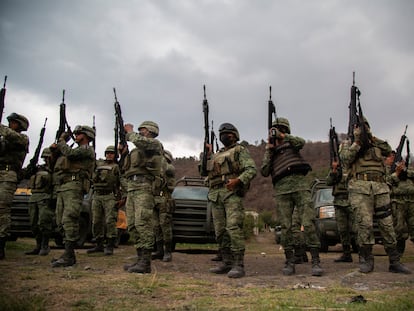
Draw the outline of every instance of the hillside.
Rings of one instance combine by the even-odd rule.
[[[264,178],[259,172],[252,183],[250,189],[245,198],[244,204],[246,210],[253,210],[259,212],[266,211],[270,211],[274,212],[274,209],[272,185],[270,177]],[[329,165],[329,146],[327,142],[307,142],[302,152],[303,157],[311,164],[313,171],[307,176],[310,182],[316,177],[322,178],[326,177],[328,165]],[[199,176],[198,171],[198,160],[193,158],[179,158],[174,161],[174,165],[176,169],[176,175],[177,179],[186,176]],[[247,146],[259,170],[261,165],[265,149],[265,144],[263,143],[257,146],[251,145]]]

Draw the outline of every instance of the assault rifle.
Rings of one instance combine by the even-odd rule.
[[[7,74],[4,79],[4,82],[3,87],[0,92],[0,124],[2,120],[3,110],[4,112],[5,102],[6,88]]]
[[[56,131],[55,143],[58,143],[60,136],[65,132],[67,132],[74,142],[75,140],[75,139],[71,129],[67,121],[66,117],[66,113],[65,94],[65,90],[63,90],[62,94],[62,102],[60,105],[60,113],[59,126],[57,132]]]
[[[349,106],[349,115],[348,132],[348,136],[353,144],[354,140],[355,142],[355,138],[353,133],[355,127],[359,127],[361,131],[360,137],[361,145],[361,150],[365,150],[370,144],[366,128],[365,121],[362,110],[360,102],[360,97],[361,93],[359,89],[355,84],[355,72],[353,72],[353,83],[351,87],[351,98]]]
[[[38,145],[37,146],[33,157],[30,161],[26,169],[26,172],[27,176],[31,176],[35,174],[36,174],[38,161],[43,143],[46,127],[47,118],[45,118],[44,124],[40,132]]]
[[[340,159],[339,154],[339,145],[338,136],[337,134],[334,126],[332,126],[332,118],[330,118],[329,142],[330,154],[330,163],[337,162],[338,164],[337,170],[338,174],[338,176],[342,176],[342,168]]]
[[[401,137],[400,140],[398,147],[397,147],[395,155],[394,160],[391,166],[391,173],[394,173],[396,169],[397,164],[403,160],[402,156],[402,152],[404,147],[405,142],[407,141],[407,158],[409,161],[409,144],[408,140],[406,136],[406,133],[408,125],[406,125],[404,132]],[[406,167],[408,167],[408,163],[406,163]]]
[[[114,103],[115,115],[115,161],[119,163],[123,163],[123,161],[126,155],[122,153],[118,162],[118,145],[120,145],[124,148],[127,144],[126,137],[126,133],[124,127],[124,122],[122,116],[121,108],[117,98],[116,91],[115,86],[113,89],[115,101]]]
[[[206,96],[206,88],[204,84],[203,86],[204,94],[204,98],[202,103],[204,119],[204,134],[205,132],[204,139],[203,156],[201,166],[201,172],[200,172],[202,176],[206,176],[207,174],[207,159],[209,151],[207,145],[211,144],[210,143],[209,122],[209,109],[208,102]]]
[[[272,88],[273,87],[269,86],[269,92],[268,111],[268,128],[269,132],[271,129],[271,134],[270,136],[269,143],[274,145],[276,141],[276,132],[273,127],[273,116],[274,116],[276,120],[276,109],[274,104],[272,100],[272,96],[271,91],[272,93]]]

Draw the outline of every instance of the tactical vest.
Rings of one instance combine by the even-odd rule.
[[[289,142],[286,142],[281,145],[276,147],[274,150],[272,160],[272,172],[271,170],[272,180],[273,184],[274,184],[281,179],[289,175],[298,174],[305,175],[311,170],[311,166],[305,161],[299,152],[293,148]]]
[[[231,148],[227,150],[221,149],[218,153],[214,154],[213,159],[207,161],[207,168],[210,187],[213,186],[225,183],[229,179],[234,178],[238,176],[240,172],[239,161],[239,154],[244,147],[236,143],[235,147]]]
[[[127,178],[136,175],[150,175],[154,177],[160,176],[162,167],[162,147],[158,140],[154,139],[145,146],[145,148],[135,148],[130,152],[128,162],[128,166],[126,169],[125,175]]]
[[[34,193],[50,193],[52,188],[52,175],[44,166],[40,166],[38,170],[35,174],[30,177],[29,186],[31,188],[31,192]]]
[[[101,161],[97,161],[96,168],[93,175],[93,185],[95,190],[100,190],[113,191],[117,187],[119,176],[116,175],[117,164],[113,163],[108,163],[105,161],[99,160]]]
[[[385,174],[385,168],[380,148],[376,147],[371,147],[366,150],[362,156],[359,156],[353,164],[352,171],[355,176],[359,174],[368,173],[366,172],[373,173],[377,173],[381,175]]]

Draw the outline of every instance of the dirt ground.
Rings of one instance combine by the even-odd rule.
[[[152,275],[163,276],[163,282],[189,283],[200,284],[216,284],[217,295],[224,287],[229,291],[235,288],[276,288],[287,289],[304,288],[327,289],[340,286],[360,292],[394,288],[402,285],[414,289],[414,274],[408,275],[388,273],[388,259],[381,244],[374,247],[375,263],[374,273],[364,274],[358,272],[357,254],[353,254],[354,263],[334,263],[334,259],[340,256],[340,246],[330,247],[329,253],[321,253],[321,265],[324,270],[324,275],[320,277],[311,277],[311,263],[296,265],[296,274],[292,276],[283,276],[284,254],[282,248],[274,243],[274,234],[269,232],[253,237],[247,244],[245,263],[246,277],[238,279],[230,279],[225,275],[213,275],[207,270],[217,264],[211,260],[215,252],[214,248],[206,249],[205,246],[198,248],[193,245],[189,248],[179,243],[173,254],[173,262],[167,263],[158,260],[152,261]],[[105,291],[105,284],[116,283],[115,288],[109,291],[124,293],[126,289],[121,287],[136,277],[122,270],[123,264],[134,261],[135,251],[132,245],[120,245],[113,256],[87,255],[85,249],[76,249],[77,265],[66,268],[50,268],[50,260],[60,256],[64,250],[54,248],[48,256],[27,256],[22,253],[34,245],[34,239],[25,238],[8,244],[5,260],[0,261],[0,293],[5,290],[16,297],[27,295],[39,295],[47,298],[50,309],[59,310],[64,303],[82,294],[80,287],[95,293],[100,289]],[[414,243],[407,242],[406,253],[401,261],[414,272]],[[173,303],[168,295],[168,285],[165,285],[165,296],[159,296],[167,303]]]

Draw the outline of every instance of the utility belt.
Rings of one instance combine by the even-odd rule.
[[[105,195],[114,194],[112,190],[100,189],[94,189],[94,193],[98,195]]]
[[[385,182],[385,178],[383,174],[377,173],[360,173],[355,176],[357,180],[369,181],[380,182]]]
[[[151,177],[146,175],[132,175],[126,178],[131,181],[133,181],[139,183],[152,183],[154,180],[155,179]]]
[[[0,164],[0,170],[7,171],[16,171],[12,165],[6,164]]]
[[[80,181],[82,180],[79,175],[80,174],[74,174],[70,175],[66,175],[62,177],[61,176],[60,183],[61,184],[62,184],[73,181]]]

